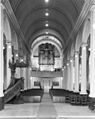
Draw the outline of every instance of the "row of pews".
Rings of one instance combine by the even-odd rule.
[[[21,90],[21,95],[24,102],[24,103],[27,102],[25,103],[33,102],[37,102],[35,103],[40,102],[41,102],[43,96],[44,90],[42,88],[38,88],[36,89],[30,89],[22,91]]]
[[[4,103],[19,104],[30,102],[41,102],[42,97],[44,92],[44,90],[40,87],[36,89],[31,89],[23,90],[24,88],[24,78],[22,77],[20,78],[14,78],[11,82],[8,88],[6,89],[8,90],[4,90]]]
[[[49,92],[54,103],[55,102],[60,102],[58,103],[62,102],[69,103],[72,105],[88,105],[89,103],[89,101],[88,94],[84,95],[80,95],[79,93],[76,93],[72,91],[70,91],[63,89],[50,89]]]

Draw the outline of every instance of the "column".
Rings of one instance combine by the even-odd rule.
[[[32,68],[28,67],[28,88],[31,89],[31,69]]]
[[[68,61],[67,66],[67,75],[68,85],[67,83],[68,87],[69,92],[71,90],[70,85],[71,81],[70,72],[70,61]]]
[[[68,82],[68,80],[67,82],[68,78],[67,75],[68,77],[67,70],[67,66],[65,66],[65,87],[66,91],[68,88],[68,84],[67,86]]]
[[[64,66],[63,71],[63,89],[66,89],[66,66]]]
[[[69,83],[68,78],[69,80],[68,75],[68,69],[69,63],[67,61],[66,68],[66,74],[67,86],[67,90],[69,90],[68,81]]]
[[[27,86],[27,90],[29,87],[29,70],[28,72],[29,68],[27,66],[26,70],[26,74]]]
[[[11,69],[9,67],[9,61],[13,62],[12,61],[12,51],[11,42],[9,40],[8,42],[9,38],[7,41],[7,82],[6,86],[8,87],[10,85],[11,79]]]
[[[1,111],[4,107],[4,99],[3,88],[4,74],[4,68],[3,55],[3,6],[1,2],[1,0],[0,1],[0,109]]]
[[[63,70],[63,75],[62,86],[63,90],[65,88],[64,85],[65,75],[65,71],[63,66],[62,72]]]
[[[91,47],[90,45],[91,49],[90,54],[89,67],[89,71],[90,85],[90,93],[89,97],[94,98],[95,98],[95,6],[93,6],[93,8],[91,10]]]
[[[24,82],[24,89],[27,89],[27,83],[26,72],[26,68],[23,68],[23,72]]]
[[[77,51],[75,51],[75,90],[73,91],[78,92],[79,92],[79,52]]]
[[[74,81],[73,77],[74,73],[73,75],[74,71],[73,73],[73,58],[71,56],[70,61],[70,79],[71,77],[70,86],[72,92],[73,90],[73,79]]]
[[[81,90],[80,94],[87,94],[86,90],[87,88],[87,59],[86,48],[87,44],[85,43],[83,43],[82,46],[82,60],[81,58],[82,63],[81,66],[82,70],[81,74],[82,72],[81,77]]]

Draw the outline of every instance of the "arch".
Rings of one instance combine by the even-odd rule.
[[[77,35],[75,45],[75,51],[79,51],[79,49],[82,43],[82,30],[80,30]]]
[[[19,13],[19,9],[21,13],[23,13],[23,9],[21,9],[23,7],[23,8],[26,8],[26,6],[25,5],[27,4],[28,5],[30,4],[26,0],[22,0],[20,3],[20,4],[18,4],[17,8],[16,8],[16,14],[18,14],[18,16],[20,19],[23,19],[28,16],[27,15],[33,13],[34,11],[39,11],[40,9],[46,9],[46,7],[45,7],[40,4],[41,2],[38,5],[36,5],[36,1],[34,3],[33,6],[31,6],[31,9],[28,9],[28,14],[27,14],[27,12],[25,11],[25,15],[24,14],[21,14]],[[64,1],[60,2],[60,4],[57,4],[57,7],[55,7],[51,5],[51,6],[48,6],[48,9],[53,9],[57,11],[63,15],[64,13],[62,11],[65,11],[65,14],[66,14],[66,18],[68,22],[70,22],[72,26],[74,24],[74,21],[77,14],[75,7],[73,7],[73,4],[71,3],[70,4],[72,7],[70,7],[70,11],[72,11],[71,9],[72,9],[72,7],[74,8],[73,10],[75,14],[72,13],[72,12],[71,12],[71,14],[69,13],[69,11],[65,10],[65,8],[66,6],[63,7],[63,6],[60,7],[59,5],[61,5],[64,4]],[[37,1],[37,3],[40,1]],[[20,20],[23,21],[23,20]],[[23,6],[21,7],[21,6]],[[33,7],[33,6],[35,6]],[[73,14],[71,15],[71,14]],[[32,1],[31,2],[32,2]],[[32,4],[32,3],[31,3]],[[72,17],[73,16],[73,17]]]
[[[27,38],[31,37],[31,33],[33,35],[35,32],[39,30],[40,32],[41,29],[45,29],[46,28],[44,24],[45,24],[44,19],[40,20],[38,23],[38,20],[33,22],[32,24],[30,23],[28,28],[26,29],[24,29],[25,36],[29,35],[28,36]],[[54,29],[56,31],[60,34],[62,34],[60,35],[64,38],[64,42],[66,42],[67,36],[68,36],[70,32],[67,32],[67,31],[64,26],[59,23],[58,21],[54,20],[54,22],[51,18],[48,22],[49,26],[48,28],[50,29]],[[42,24],[42,25],[41,26],[41,24]]]
[[[18,39],[17,35],[13,29],[12,31],[12,45],[13,45],[15,50],[18,50]]]
[[[67,61],[70,60],[70,50],[68,50],[67,55]]]
[[[3,24],[4,28],[4,31],[3,31],[6,37],[7,42],[11,42],[11,29],[10,24],[8,18],[6,14],[4,14],[4,26]]]
[[[84,23],[83,32],[82,37],[82,41],[83,43],[87,43],[88,38],[90,33],[90,21],[91,20],[87,19],[86,20]]]
[[[74,26],[74,22],[73,21],[70,17],[72,17],[70,15],[66,14],[60,10],[56,9],[58,8],[50,7],[48,11],[49,11],[50,14],[51,12],[52,11],[59,15],[59,19],[61,15],[62,19],[60,19],[65,21],[62,23],[68,24],[70,29],[71,28]],[[23,16],[21,22],[22,20],[21,25],[22,27],[24,23],[25,25],[27,22],[28,20],[29,22],[29,19],[33,18],[33,15],[42,13],[44,9],[44,12],[48,10],[43,7],[41,8],[36,8],[38,7],[35,8],[27,14],[26,13],[26,17],[25,15],[23,19]],[[41,12],[41,10],[42,10],[42,11]],[[70,21],[70,19],[71,19],[71,20]],[[39,21],[39,20],[38,19],[38,21]]]
[[[9,67],[9,60],[12,60],[12,51],[11,47],[7,46],[7,51],[6,58],[6,71],[7,69],[6,75],[7,81],[5,83],[7,84],[3,84],[6,86],[3,88],[7,89],[10,84],[11,80],[11,71]],[[4,17],[4,25],[3,23],[4,29],[3,34],[5,35],[6,39],[6,43],[9,43],[7,45],[9,44],[10,46],[12,42],[12,31],[11,33],[12,30],[11,29],[9,20],[7,15],[6,14],[5,12]]]
[[[75,42],[73,42],[71,46],[70,56],[73,57],[74,56],[75,48]]]
[[[46,34],[47,31],[49,33],[47,34],[52,34],[53,35],[57,38],[58,36],[59,41],[62,42],[63,38],[58,32],[52,29],[46,28],[48,29],[43,29],[36,33],[35,34],[32,39],[36,39],[37,36],[42,36],[40,35]],[[65,46],[65,41],[64,44]]]
[[[59,39],[58,41],[54,36],[41,36],[37,38],[33,43],[31,47],[32,51],[31,52],[33,56],[33,52],[37,49],[36,48],[43,43],[50,43],[55,46],[58,50],[60,54],[61,58],[63,55],[62,50],[63,52],[62,47],[62,46],[60,42],[59,43]]]
[[[64,49],[65,45],[64,39],[59,32],[54,29],[47,28],[49,29],[41,29],[37,31],[39,32],[37,32],[33,35],[32,33],[33,37],[32,35],[30,40],[29,41],[30,46],[35,40],[37,38],[43,36],[49,36],[47,35],[52,36],[59,40],[60,43],[63,47]],[[45,33],[48,32],[48,35]],[[32,40],[31,41],[31,39],[32,39]]]

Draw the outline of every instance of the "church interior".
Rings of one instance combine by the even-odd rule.
[[[3,119],[9,118],[10,119],[48,119],[90,119],[95,118],[95,55],[95,0],[0,0],[0,118]]]

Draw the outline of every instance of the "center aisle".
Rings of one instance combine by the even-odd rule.
[[[38,116],[36,116],[40,119],[48,119],[48,118],[52,119],[56,119],[57,115],[57,113],[54,106],[50,96],[47,92],[46,94],[43,95],[42,101],[39,107]]]

